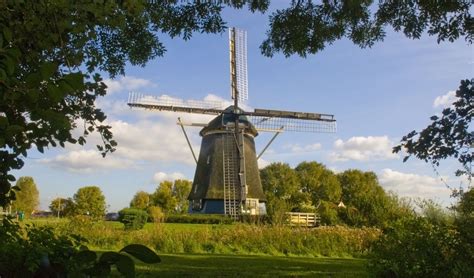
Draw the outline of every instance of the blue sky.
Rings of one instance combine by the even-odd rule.
[[[338,171],[354,168],[376,172],[382,186],[403,196],[433,198],[446,204],[449,202],[449,191],[429,164],[414,159],[402,164],[402,156],[391,154],[391,148],[406,134],[414,129],[418,130],[427,125],[430,116],[440,112],[452,99],[452,94],[459,86],[459,80],[474,77],[474,49],[462,40],[451,43],[436,44],[436,38],[425,36],[419,40],[411,40],[389,30],[385,41],[367,49],[360,49],[347,40],[338,41],[318,54],[302,58],[295,56],[287,58],[279,54],[272,58],[261,56],[259,46],[264,39],[269,16],[241,11],[225,11],[224,16],[229,25],[248,30],[249,107],[335,114],[339,131],[334,134],[302,133],[285,133],[280,135],[260,161],[262,167],[271,162],[285,162],[293,166],[304,160],[323,162],[328,168]],[[102,159],[94,147],[98,139],[91,137],[86,147],[67,145],[65,149],[51,149],[42,154],[31,151],[24,168],[13,173],[17,176],[33,176],[40,191],[41,208],[46,208],[52,199],[59,196],[70,197],[82,186],[99,185],[104,193],[111,212],[126,207],[136,191],[143,190],[152,192],[162,179],[193,178],[195,165],[181,130],[175,123],[178,115],[188,121],[205,121],[209,119],[198,115],[153,112],[129,109],[126,105],[128,91],[135,91],[159,96],[165,94],[184,99],[230,99],[228,48],[228,34],[218,35],[206,35],[196,34],[187,42],[177,39],[162,38],[167,50],[165,56],[149,62],[145,67],[126,66],[126,76],[107,81],[110,87],[108,95],[96,103],[106,111],[119,145],[116,153]],[[453,161],[445,161],[438,169],[440,175],[452,186],[458,186],[461,181],[452,175],[458,165]],[[197,128],[186,128],[195,150],[199,149],[200,140]],[[256,138],[257,152],[263,148],[272,135],[262,133]]]

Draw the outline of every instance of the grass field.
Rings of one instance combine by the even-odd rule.
[[[361,259],[319,258],[289,257],[260,256],[218,255],[184,254],[170,254],[168,255],[160,255],[162,262],[155,265],[147,265],[140,263],[136,264],[137,277],[224,277],[270,277],[293,276],[322,277],[370,277],[366,269],[366,261]]]

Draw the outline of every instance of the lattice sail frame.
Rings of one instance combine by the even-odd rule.
[[[326,133],[335,133],[337,129],[336,121],[325,121],[305,119],[287,118],[274,117],[256,116],[247,116],[250,121],[258,131],[275,132],[283,132],[287,131],[298,132]]]
[[[248,78],[247,55],[247,32],[243,30],[235,28],[231,28],[229,31],[229,39],[231,67],[235,67],[230,71],[235,73],[236,84],[236,88],[238,92],[238,100],[243,101],[248,100]],[[234,100],[235,98],[234,93],[231,88],[231,95]],[[233,77],[231,73],[231,84]],[[232,61],[233,59],[235,62],[234,64]]]

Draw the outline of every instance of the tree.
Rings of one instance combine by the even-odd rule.
[[[89,186],[85,187],[79,188],[77,192],[73,195],[74,205],[74,215],[88,215],[94,218],[100,218],[104,216],[106,208],[105,198],[102,192],[99,187],[95,186]]]
[[[306,161],[299,164],[295,169],[299,179],[303,192],[308,193],[311,198],[311,201],[315,211],[316,209],[321,219],[321,224],[335,224],[339,223],[338,214],[338,209],[337,205],[341,200],[342,189],[337,176],[332,171],[327,169],[324,165],[316,162],[306,162]]]
[[[241,9],[248,1],[223,3],[211,1],[186,2],[168,1],[99,1],[71,3],[67,1],[0,1],[0,104],[0,205],[4,206],[14,198],[10,183],[16,179],[9,172],[23,167],[22,155],[26,157],[32,146],[41,152],[48,147],[64,146],[68,143],[83,145],[91,132],[99,132],[104,143],[97,148],[104,154],[114,150],[117,144],[112,138],[111,127],[103,123],[107,116],[95,106],[95,100],[106,94],[106,87],[99,72],[104,72],[113,77],[124,72],[125,63],[144,66],[149,60],[163,55],[166,50],[158,36],[164,33],[172,37],[181,37],[186,40],[191,38],[193,32],[210,33],[222,33],[226,28],[220,14],[225,5]],[[254,1],[247,3],[252,12],[265,10],[268,6],[268,1]],[[75,137],[71,131],[79,126],[84,128],[81,135]]]
[[[296,173],[288,164],[280,163],[273,163],[260,170],[260,175],[263,189],[267,201],[266,205],[268,214],[272,220],[273,223],[280,224],[284,219],[284,213],[291,211],[301,211],[301,207],[311,201],[308,195],[301,192],[298,177]]]
[[[420,132],[414,130],[402,138],[400,145],[394,147],[393,151],[397,153],[403,150],[408,154],[404,159],[404,162],[412,156],[430,163],[439,167],[440,161],[452,156],[462,165],[462,169],[456,171],[456,176],[465,175],[470,179],[472,178],[472,163],[474,156],[474,131],[470,130],[470,124],[474,114],[474,93],[473,80],[462,80],[459,88],[456,92],[457,99],[452,106],[443,110],[441,117],[435,115],[430,118],[432,123]]]
[[[192,182],[188,180],[183,180],[179,179],[174,181],[173,191],[172,193],[175,198],[177,203],[176,208],[177,213],[186,213],[188,210],[189,204],[188,197],[192,187]]]
[[[379,183],[376,175],[372,172],[363,172],[359,170],[347,170],[338,175],[342,189],[342,200],[347,208],[341,211],[340,216],[348,225],[363,226],[374,226],[383,227],[394,218],[394,213],[395,205],[393,201],[385,192]]]
[[[74,208],[74,203],[72,199],[70,198],[63,198],[60,197],[53,199],[49,206],[49,208],[53,214],[59,217],[64,216],[68,216],[72,215]]]
[[[150,194],[147,194],[149,193],[142,191],[140,191],[136,193],[130,203],[130,207],[139,209],[146,210],[147,208],[150,204]]]
[[[158,206],[161,207],[164,213],[171,213],[176,211],[177,200],[176,199],[173,195],[173,183],[170,181],[162,181],[155,191],[152,196],[153,203]]]
[[[347,37],[355,44],[363,48],[370,47],[375,43],[384,39],[385,35],[385,28],[391,27],[398,32],[402,31],[408,38],[419,39],[426,30],[429,35],[437,36],[438,43],[447,40],[451,42],[462,37],[471,44],[474,37],[471,12],[472,1],[423,1],[419,0],[399,1],[381,1],[376,4],[372,1],[323,1],[319,4],[315,4],[312,0],[293,0],[290,7],[273,12],[270,18],[270,28],[267,32],[267,38],[260,47],[263,54],[267,56],[271,56],[280,51],[286,56],[297,54],[303,57],[320,51],[337,40]]]
[[[12,202],[12,207],[14,211],[22,211],[28,216],[32,214],[39,204],[39,192],[34,181],[32,177],[20,177],[17,182],[15,186],[19,189],[16,193],[16,200]]]

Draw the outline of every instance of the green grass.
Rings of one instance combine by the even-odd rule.
[[[169,254],[167,255],[160,255],[162,262],[154,265],[148,265],[141,263],[136,263],[137,277],[207,277],[270,277],[293,276],[324,277],[369,277],[366,267],[366,261],[362,259],[318,258],[296,257],[264,256],[221,255],[175,254]]]

